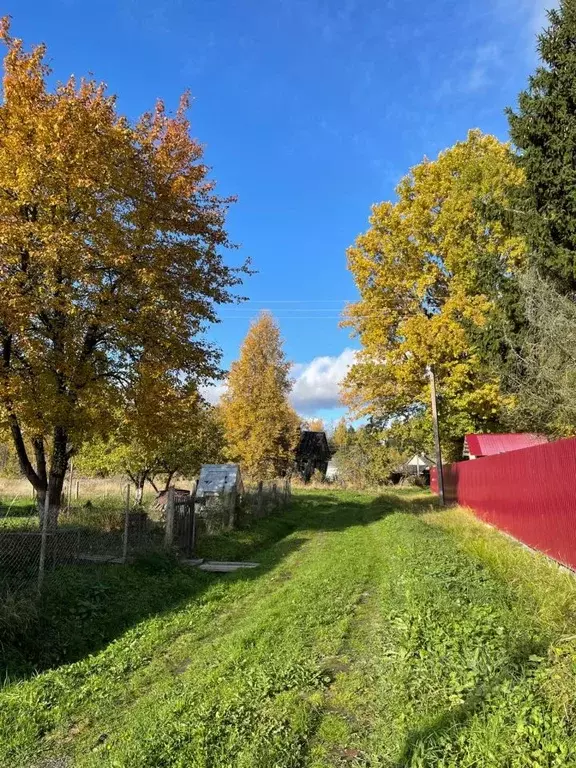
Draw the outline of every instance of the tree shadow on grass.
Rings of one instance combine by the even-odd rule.
[[[131,627],[152,616],[172,613],[201,598],[204,591],[221,580],[255,580],[272,569],[310,539],[304,534],[319,531],[331,532],[371,524],[395,512],[417,512],[429,509],[432,497],[425,494],[404,494],[391,491],[373,499],[364,495],[344,496],[336,492],[304,492],[294,496],[291,506],[265,518],[245,523],[240,529],[200,542],[198,554],[202,557],[225,560],[257,560],[261,567],[226,575],[207,573],[187,568],[175,568],[161,558],[147,567],[110,565],[62,566],[47,575],[42,598],[37,602],[31,594],[15,600],[10,606],[0,605],[0,672],[5,680],[24,679],[40,671],[77,661],[101,650]]]

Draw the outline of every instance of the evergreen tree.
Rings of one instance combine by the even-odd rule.
[[[258,480],[272,479],[288,471],[293,461],[295,446],[299,436],[299,418],[288,402],[288,395],[291,389],[291,381],[289,375],[291,364],[285,359],[279,329],[271,314],[264,311],[252,325],[242,346],[239,360],[232,364],[228,382],[228,390],[222,401],[221,409],[230,459],[239,462],[247,475]]]
[[[539,51],[542,63],[530,78],[528,88],[520,94],[517,111],[508,108],[511,138],[519,151],[518,162],[526,177],[525,187],[516,189],[516,198],[512,213],[517,230],[526,238],[531,262],[544,275],[553,279],[559,290],[570,294],[576,291],[576,150],[576,0],[561,0],[559,8],[548,12],[550,24],[539,38]]]

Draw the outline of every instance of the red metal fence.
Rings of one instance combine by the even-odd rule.
[[[576,437],[494,456],[444,466],[445,501],[471,508],[479,518],[506,532],[528,545],[571,567],[576,569]],[[431,474],[431,489],[437,493],[437,479],[435,469]]]

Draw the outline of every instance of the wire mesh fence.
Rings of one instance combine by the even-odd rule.
[[[144,506],[133,507],[129,488],[126,484],[108,499],[88,500],[74,499],[77,485],[64,501],[56,527],[43,529],[38,508],[31,495],[4,498],[0,503],[0,600],[7,594],[22,589],[40,589],[46,573],[71,565],[84,566],[103,564],[120,565],[131,562],[140,555],[152,551],[172,551],[184,559],[197,557],[198,543],[202,538],[249,524],[254,520],[281,512],[287,505],[291,496],[290,481],[281,481],[249,487],[237,494],[221,494],[196,499],[194,486],[189,490],[176,489],[148,498]]]

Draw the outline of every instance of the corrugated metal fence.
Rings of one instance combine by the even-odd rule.
[[[551,443],[498,455],[444,466],[445,495],[447,503],[456,503],[471,508],[479,518],[506,532],[528,545],[571,567],[576,569],[576,437]],[[437,480],[435,470],[431,475],[431,489],[437,493]]]

